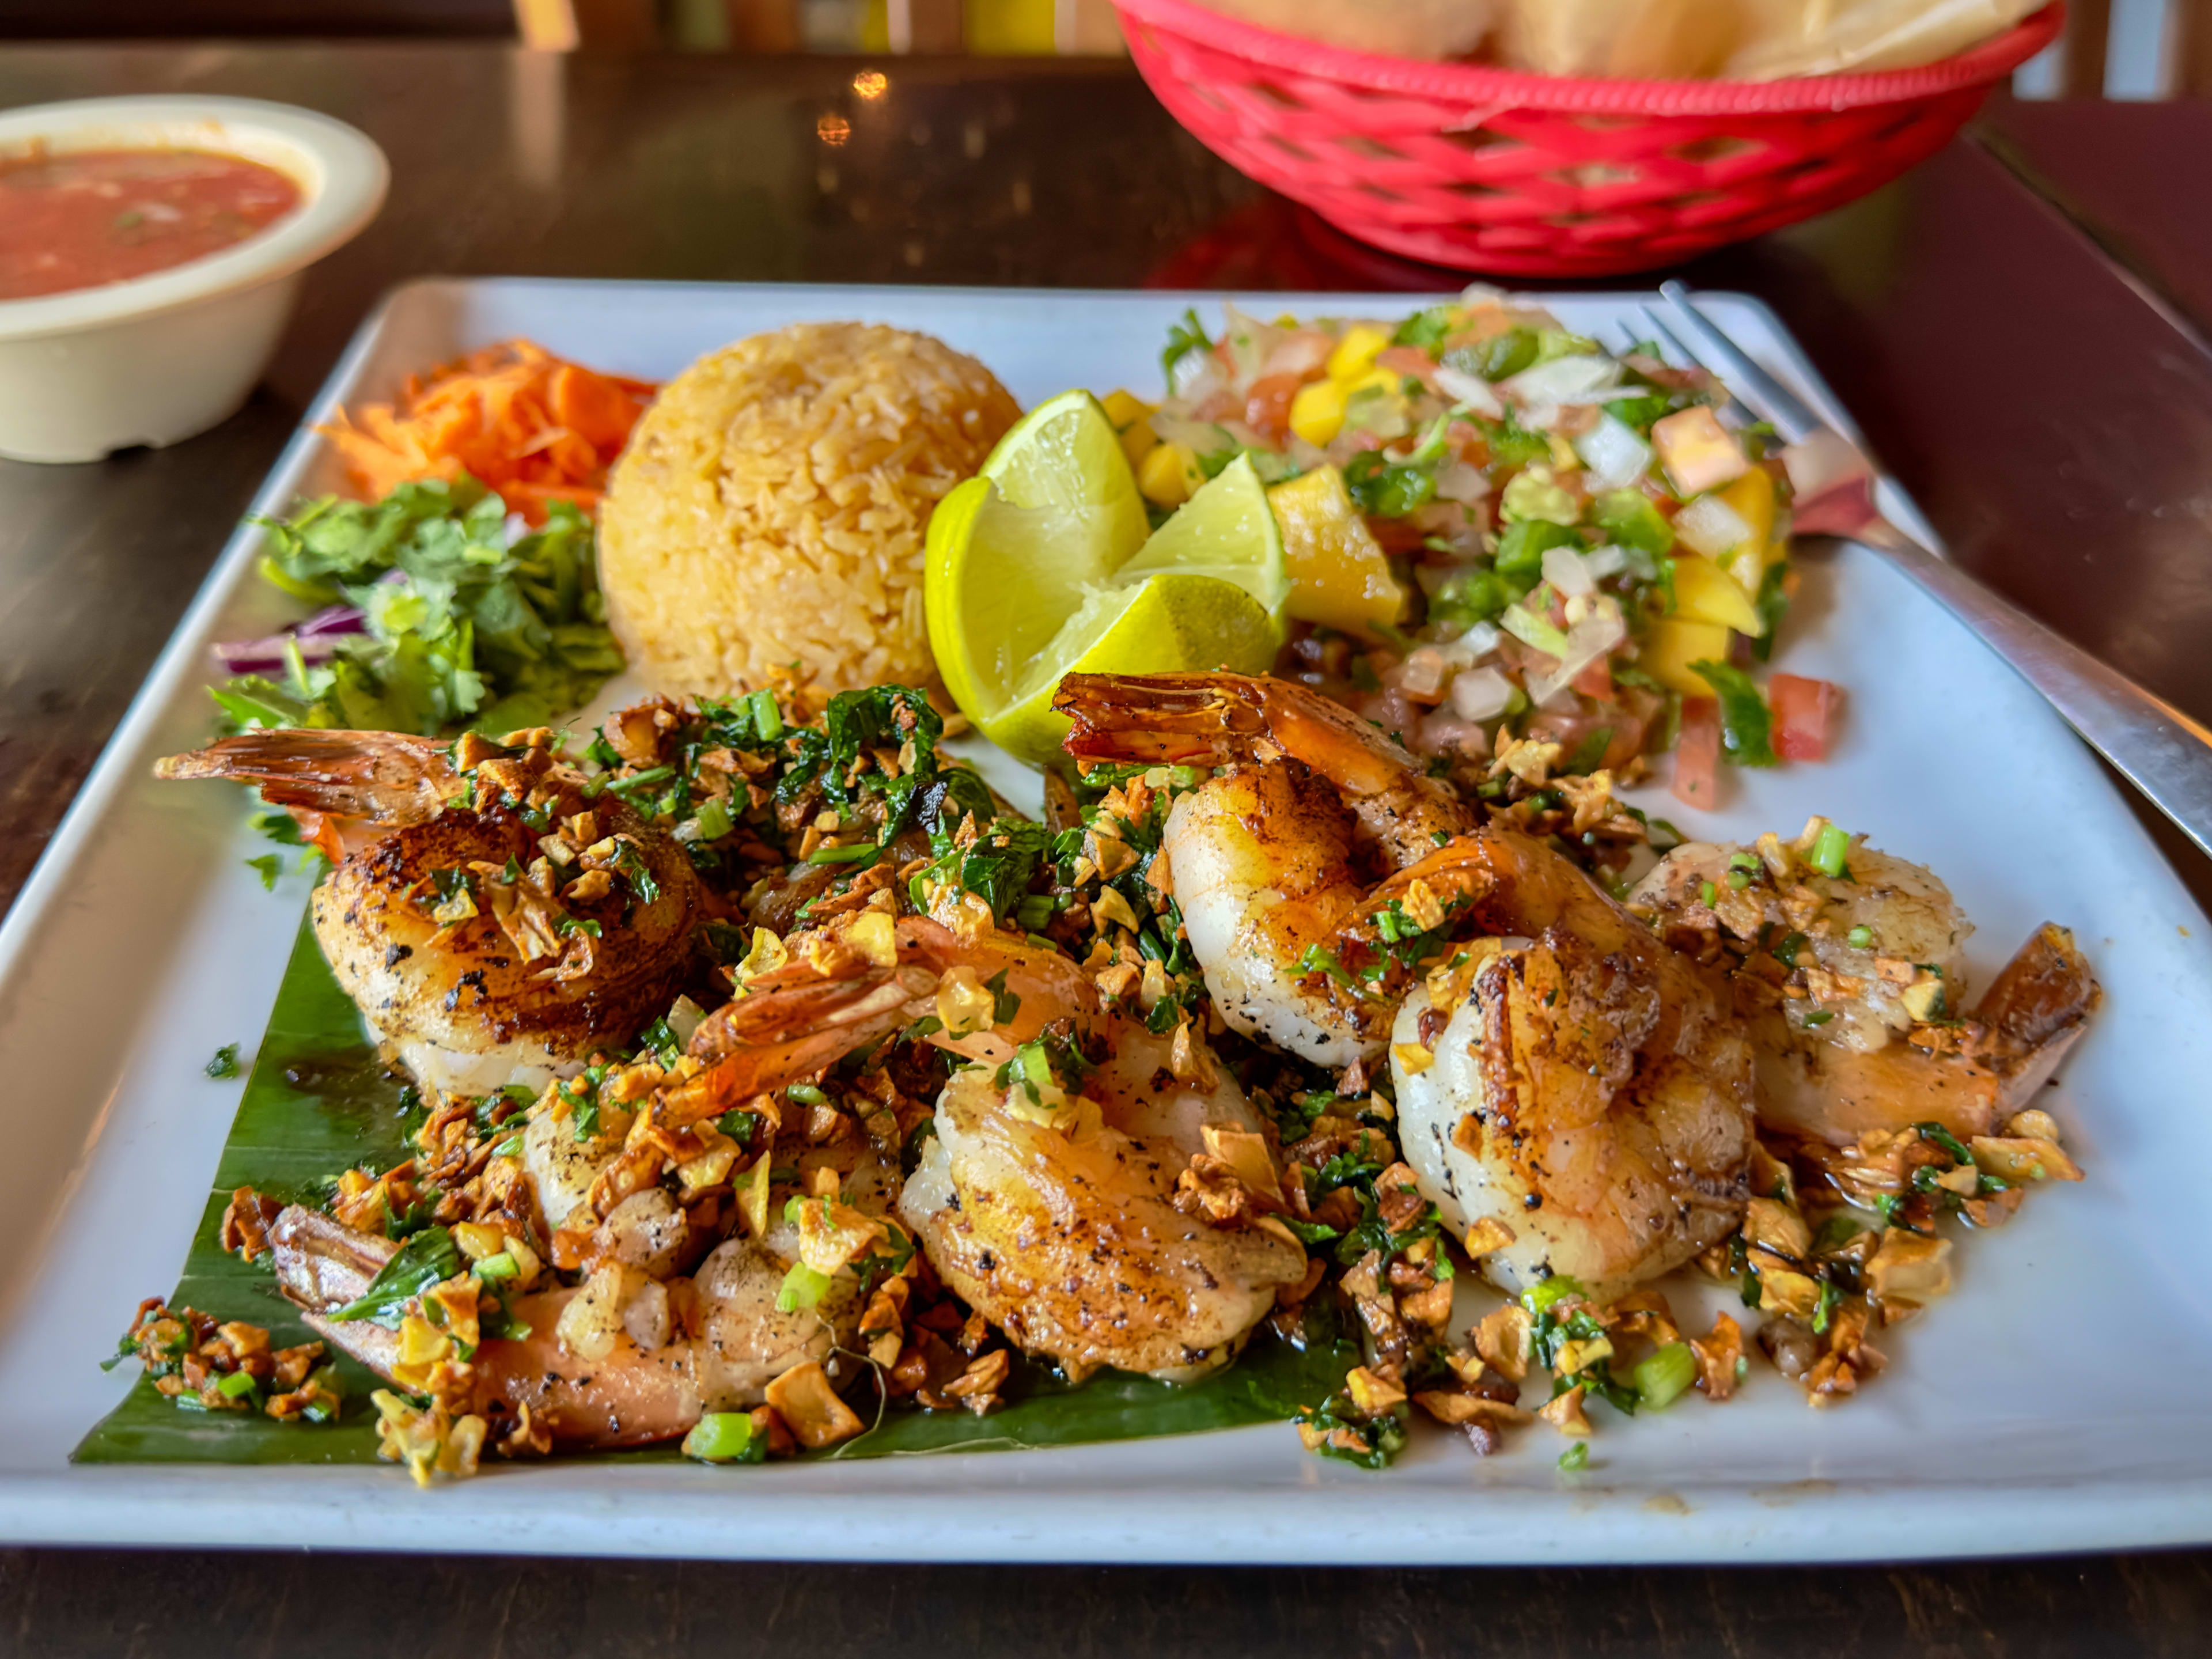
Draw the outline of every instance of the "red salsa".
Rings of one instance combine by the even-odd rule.
[[[290,178],[270,167],[224,154],[184,149],[146,149],[33,154],[0,161],[0,301],[110,284],[159,271],[222,251],[257,234],[300,205],[301,190]]]

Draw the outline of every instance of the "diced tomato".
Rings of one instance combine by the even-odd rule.
[[[1438,365],[1425,350],[1415,346],[1389,346],[1379,352],[1375,361],[1377,366],[1403,376],[1409,376],[1419,380],[1425,387],[1434,390],[1434,379]]]
[[[1609,658],[1601,657],[1589,663],[1571,682],[1572,689],[1582,695],[1604,702],[1611,702],[1614,695]]]
[[[1526,725],[1526,735],[1533,739],[1559,743],[1563,763],[1578,760],[1589,769],[1607,769],[1617,770],[1642,750],[1647,723],[1633,713],[1613,706],[1589,711],[1551,708],[1535,712]],[[1594,739],[1602,736],[1602,750],[1594,757],[1586,752]]]
[[[1717,764],[1722,744],[1718,700],[1711,698],[1686,698],[1682,706],[1672,793],[1686,805],[1711,811],[1716,804]]]
[[[1825,759],[1831,738],[1832,726],[1844,697],[1841,687],[1823,680],[1777,673],[1769,680],[1768,693],[1773,716],[1772,744],[1778,757],[1790,760],[1818,761]]]
[[[1266,376],[1255,381],[1248,394],[1244,418],[1247,423],[1264,436],[1279,443],[1288,435],[1290,407],[1303,381],[1299,375],[1283,374]]]

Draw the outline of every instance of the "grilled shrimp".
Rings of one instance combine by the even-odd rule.
[[[977,1062],[956,1072],[936,1103],[933,1134],[898,1206],[942,1279],[1023,1346],[1081,1371],[1103,1364],[1181,1380],[1224,1364],[1273,1303],[1275,1288],[1302,1278],[1305,1254],[1287,1235],[1219,1229],[1175,1210],[1170,1199],[1209,1127],[1257,1133],[1260,1121],[1231,1080],[1186,1087],[1169,1070],[1169,1040],[1102,1015],[1092,984],[1068,958],[1000,933],[964,941],[930,918],[906,917],[895,925],[895,963],[834,950],[748,980],[744,994],[703,1022],[690,1045],[726,1096],[775,1089],[933,1013],[945,1024],[927,1040]],[[1103,1045],[1108,1054],[1066,1127],[1018,1113],[993,1081],[999,1066],[1045,1032]],[[970,1031],[939,997],[957,974],[969,988],[1003,978],[1006,1013]]]
[[[1340,706],[1297,683],[1222,674],[1146,677],[1068,675],[1054,702],[1075,722],[1065,747],[1078,758],[1228,767],[1176,801],[1162,839],[1184,927],[1215,1005],[1230,1026],[1323,1066],[1378,1056],[1389,1037],[1389,1008],[1349,988],[1316,962],[1334,958],[1342,933],[1373,909],[1373,873],[1413,864],[1472,826],[1474,814],[1441,781],[1426,776],[1401,746]]]
[[[2102,996],[2091,969],[2064,929],[2045,923],[1968,1011],[1963,945],[1974,930],[1942,882],[1924,867],[1857,843],[1850,846],[1843,876],[1824,877],[1771,836],[1753,848],[1688,843],[1670,852],[1629,897],[1669,939],[1694,949],[1730,934],[1746,961],[1734,975],[1735,1000],[1755,1046],[1759,1117],[1771,1127],[1846,1146],[1869,1133],[1935,1121],[1960,1138],[1998,1134],[2005,1120],[2029,1106],[2081,1034]],[[1731,868],[1751,879],[1731,887]]]
[[[1487,1277],[1514,1291],[1552,1273],[1569,1273],[1601,1296],[1668,1271],[1729,1234],[1741,1217],[1753,1137],[1751,1048],[1721,986],[1707,970],[1668,949],[1563,856],[1520,834],[1488,828],[1437,851],[1392,883],[1467,898],[1466,916],[1480,933],[1462,967],[1431,973],[1396,1011],[1391,1053],[1404,1158],[1450,1227],[1506,1240],[1480,1259]]]
[[[598,1449],[681,1437],[705,1412],[739,1409],[763,1403],[768,1382],[796,1364],[812,1359],[836,1377],[842,1352],[855,1350],[864,1302],[858,1282],[840,1279],[813,1307],[783,1310],[777,1304],[785,1276],[799,1255],[798,1231],[778,1218],[765,1237],[734,1237],[715,1246],[693,1272],[683,1323],[628,1317],[608,1352],[590,1359],[569,1349],[556,1335],[561,1316],[582,1289],[554,1289],[510,1297],[509,1312],[531,1330],[523,1339],[485,1339],[471,1358],[471,1408],[481,1413],[526,1406],[561,1447]],[[319,1334],[389,1381],[399,1352],[399,1334],[369,1322],[331,1320],[329,1313],[357,1298],[397,1247],[392,1240],[350,1230],[316,1211],[294,1206],[282,1212],[270,1231],[278,1285]],[[840,1168],[842,1200],[869,1216],[888,1215],[896,1174],[872,1148],[841,1152],[811,1151],[797,1159],[802,1182],[820,1164]],[[667,1259],[635,1261],[628,1238],[617,1238],[610,1259],[659,1270],[650,1284],[665,1286]],[[640,1228],[637,1238],[681,1248],[659,1230]],[[663,1289],[651,1291],[647,1305],[658,1311],[673,1305]],[[656,1188],[628,1201],[667,1196]],[[679,1234],[683,1212],[669,1205]]]
[[[547,1425],[556,1444],[587,1449],[638,1445],[682,1436],[703,1411],[693,1353],[688,1343],[648,1352],[623,1334],[608,1355],[589,1361],[565,1348],[554,1335],[561,1314],[579,1291],[562,1289],[510,1297],[509,1312],[532,1330],[521,1340],[487,1339],[479,1344],[471,1362],[477,1411],[501,1402],[512,1407],[529,1404],[533,1418]],[[316,1211],[293,1206],[282,1212],[270,1229],[277,1284],[319,1336],[389,1381],[399,1356],[400,1334],[365,1320],[336,1321],[328,1315],[358,1297],[398,1247],[392,1241],[349,1229]]]
[[[334,974],[377,1036],[426,1088],[480,1096],[514,1081],[537,1086],[580,1066],[594,1050],[623,1042],[672,1001],[692,964],[702,892],[684,848],[612,794],[586,799],[581,775],[553,761],[544,738],[507,752],[488,744],[471,778],[454,770],[447,744],[378,732],[270,731],[246,733],[158,763],[156,775],[172,779],[219,778],[258,785],[268,801],[293,809],[340,862],[311,900],[313,930]],[[476,806],[459,804],[474,781]]]
[[[1176,801],[1164,836],[1176,899],[1209,988],[1226,1023],[1326,1065],[1392,1053],[1407,1163],[1449,1224],[1464,1230],[1492,1219],[1513,1237],[1484,1262],[1499,1281],[1516,1286],[1552,1271],[1613,1286],[1662,1273],[1727,1233],[1741,1215],[1752,1139],[1750,1052],[1717,978],[1670,953],[1566,859],[1525,836],[1474,825],[1474,812],[1380,732],[1302,686],[1226,676],[1068,677],[1057,702],[1077,722],[1066,746],[1078,757],[1228,767]],[[1395,991],[1393,975],[1348,971],[1376,938],[1376,916],[1407,916],[1443,957],[1447,939],[1475,937],[1480,969]],[[1392,872],[1377,882],[1358,874],[1361,862]]]
[[[1115,1033],[1110,1054],[1066,1110],[1067,1124],[1040,1121],[981,1064],[957,1071],[941,1094],[921,1160],[898,1202],[941,1279],[1027,1352],[1050,1357],[1076,1376],[1104,1365],[1176,1382],[1192,1381],[1226,1364],[1274,1304],[1276,1290],[1304,1277],[1306,1253],[1286,1232],[1218,1226],[1174,1207],[1176,1178],[1206,1146],[1206,1128],[1258,1133],[1259,1115],[1225,1073],[1209,1085],[1178,1085],[1168,1068],[1168,1040],[1132,1027]]]

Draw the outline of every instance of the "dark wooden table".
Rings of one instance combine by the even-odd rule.
[[[485,47],[204,47],[0,52],[0,106],[126,91],[202,91],[276,98],[326,110],[371,132],[394,163],[393,198],[376,227],[315,271],[266,386],[224,428],[180,447],[74,469],[0,465],[0,908],[14,894],[298,415],[372,301],[392,282],[425,273],[1064,285],[1436,289],[1451,279],[1351,244],[1231,173],[1176,130],[1126,69],[1108,64],[892,64],[890,94],[864,104],[834,60],[546,58]],[[1370,1571],[1356,1537],[1330,1540],[1344,1571],[1009,1570],[0,1552],[0,1655],[109,1653],[527,1655],[693,1652],[1220,1654],[1296,1644],[1349,1653],[2011,1655],[2203,1652],[2212,1608],[2212,1555],[2186,1554],[1982,1565],[1758,1571]],[[1998,105],[1978,130],[1905,183],[1829,218],[1698,263],[1688,281],[1753,290],[1778,307],[1962,560],[2033,610],[2202,718],[2212,720],[2211,280],[2201,181],[2212,165],[2212,109]],[[2201,899],[2212,899],[2212,866],[2167,832],[2162,841]],[[825,114],[850,124],[838,148],[816,136]]]

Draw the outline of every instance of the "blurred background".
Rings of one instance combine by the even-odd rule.
[[[545,50],[957,54],[1016,57],[1117,55],[1124,51],[1109,0],[0,0],[0,40],[242,39],[367,38],[511,40]],[[2138,100],[2212,94],[2212,0],[2073,0],[2066,39],[2020,70],[2014,90],[2021,98],[2096,97]]]

